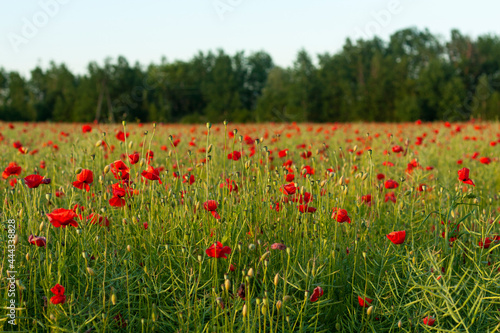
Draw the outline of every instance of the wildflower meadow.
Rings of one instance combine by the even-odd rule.
[[[47,332],[496,332],[500,327],[500,237],[499,215],[500,175],[499,170],[500,124],[496,122],[430,123],[418,121],[414,123],[336,123],[314,124],[278,123],[246,124],[218,123],[202,125],[124,123],[120,124],[0,123],[1,215],[2,231],[0,239],[1,331]]]

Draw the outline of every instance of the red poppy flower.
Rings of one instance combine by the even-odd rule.
[[[78,223],[73,219],[78,216],[77,215],[73,210],[63,209],[65,208],[58,208],[60,209],[56,209],[50,213],[45,215],[48,217],[50,223],[55,227],[61,227],[65,228],[68,225],[75,226],[73,227],[78,227]]]
[[[120,141],[124,142],[126,137],[127,138],[128,138],[130,134],[131,133],[126,133],[126,135],[123,131],[119,131],[116,135],[116,138]]]
[[[111,164],[110,165],[111,172],[112,172],[115,178],[115,179],[122,180],[128,180],[129,178],[129,169],[122,160],[117,160]]]
[[[135,152],[133,153],[129,155],[128,154],[129,162],[133,165],[135,164],[138,163],[140,156],[138,152]]]
[[[108,227],[110,223],[108,218],[106,217],[104,217],[98,214],[93,213],[88,216],[87,215],[87,220],[90,220],[90,223],[93,224],[97,224],[101,226],[105,226]]]
[[[301,169],[301,173],[304,178],[305,178],[307,174],[312,175],[316,174],[315,173],[315,170],[309,166],[305,165],[307,166],[305,166]]]
[[[396,201],[396,197],[394,192],[390,192],[385,194],[385,202],[392,201],[394,204]]]
[[[372,203],[372,196],[369,194],[365,195],[364,194],[361,198],[362,202],[366,203],[369,207]]]
[[[50,179],[44,179],[44,177],[39,175],[30,175],[24,178],[24,180],[25,184],[29,187],[27,188],[36,188],[41,184],[50,184]]]
[[[279,250],[285,250],[287,248],[284,244],[280,243],[274,243],[271,245],[271,249],[276,250],[276,249]]]
[[[284,184],[283,186],[280,190],[285,194],[287,195],[291,195],[296,193],[297,188],[294,183]]]
[[[3,172],[2,175],[3,178],[6,179],[11,176],[14,175],[18,176],[19,175],[20,175],[22,170],[20,166],[18,166],[16,162],[10,162],[9,164]]]
[[[480,163],[484,164],[488,164],[487,165],[491,163],[492,162],[491,158],[487,157],[481,157],[480,159]]]
[[[77,175],[77,179],[76,181],[72,183],[75,188],[81,189],[86,188],[84,189],[88,192],[90,191],[90,187],[89,185],[93,183],[93,172],[90,170],[86,169],[82,169],[82,171]]]
[[[383,180],[385,177],[385,175],[381,173],[377,174],[377,179],[379,180]]]
[[[227,259],[227,258],[226,254],[230,254],[232,249],[228,246],[223,246],[223,244],[217,241],[216,243],[211,245],[207,250],[206,248],[206,253],[209,257],[216,258],[223,258]]]
[[[28,242],[31,244],[35,245],[39,247],[45,247],[46,245],[46,239],[45,237],[41,237],[32,235],[30,235],[28,239]]]
[[[336,208],[336,206],[333,210],[331,218],[336,220],[337,222],[341,223],[346,222],[351,223],[351,220],[346,210],[344,209]]]
[[[384,182],[386,183],[384,185],[386,189],[393,189],[398,187],[399,186],[397,182],[393,180],[390,179]]]
[[[116,207],[122,207],[124,206],[126,202],[123,198],[127,193],[128,191],[128,194],[131,194],[131,191],[124,188],[122,188],[120,183],[117,183],[112,185],[112,191],[113,197],[108,201],[111,206]]]
[[[87,125],[82,125],[82,133],[87,133],[92,131],[92,127],[90,125],[86,124]]]
[[[193,175],[187,175],[187,174],[183,176],[183,183],[189,183],[187,184],[192,185],[195,181],[195,176]]]
[[[311,303],[312,302],[316,302],[319,298],[319,297],[323,296],[323,292],[324,293],[322,288],[318,286],[318,287],[315,288],[310,298]]]
[[[64,304],[66,300],[66,296],[64,295],[65,289],[64,287],[59,284],[57,284],[52,288],[50,289],[51,291],[55,296],[51,297],[50,302],[55,305],[60,304]]]
[[[227,188],[229,189],[230,193],[234,191],[237,192],[238,192],[238,187],[235,181],[234,180],[226,179],[225,181],[227,182],[220,184],[220,188],[228,187]]]
[[[307,205],[299,205],[298,208],[301,213],[312,213],[316,212],[317,209],[313,207],[311,207]]]
[[[392,146],[392,151],[395,153],[403,152],[404,151],[403,147],[402,147],[398,145],[397,145],[393,147]]]
[[[398,231],[392,232],[386,235],[387,238],[394,244],[402,244],[405,240],[406,235],[406,231],[402,230],[404,231]]]
[[[467,168],[463,168],[458,171],[458,176],[459,180],[463,182],[465,184],[467,184],[475,186],[474,182],[469,178],[469,174],[470,170]]]
[[[373,300],[367,297],[363,298],[360,296],[358,296],[358,302],[361,307],[369,307]]]
[[[233,153],[228,154],[228,159],[232,160],[237,161],[241,158],[241,153],[238,151],[233,151]]]
[[[424,325],[431,326],[433,326],[435,322],[435,318],[430,316],[426,316],[423,320]]]
[[[289,149],[285,149],[280,151],[279,150],[278,155],[281,159],[282,158],[287,156],[287,153]]]
[[[311,151],[307,151],[300,154],[300,156],[304,159],[306,159],[312,156],[312,152]]]
[[[158,180],[160,185],[162,182],[159,175],[159,169],[151,166],[148,166],[147,170],[143,171],[142,171],[141,175],[145,178],[151,180]]]
[[[285,176],[285,180],[288,182],[292,182],[293,181],[295,177],[293,173],[289,173]]]
[[[479,241],[478,245],[482,248],[484,249],[488,249],[490,246],[492,241],[493,240],[488,237],[483,240]]]
[[[218,205],[217,201],[213,200],[209,200],[205,202],[203,206],[205,210],[209,211],[216,219],[220,219],[220,215],[216,212]]]

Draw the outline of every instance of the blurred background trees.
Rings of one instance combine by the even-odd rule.
[[[500,116],[500,39],[496,36],[486,35],[473,39],[453,29],[449,41],[442,41],[428,31],[409,28],[394,33],[386,43],[379,38],[353,41],[347,39],[342,50],[334,54],[319,54],[315,59],[303,49],[299,51],[291,68],[276,67],[270,55],[263,51],[230,55],[221,50],[197,53],[190,61],[163,62],[145,67],[137,63],[131,66],[123,55],[114,60],[107,58],[102,66],[94,62],[89,63],[86,74],[75,75],[63,64],[51,63],[48,69],[34,68],[29,79],[0,67],[0,119],[11,121],[69,121],[88,122],[96,120],[103,122],[130,121],[197,122],[230,120],[234,122],[293,121],[326,122],[363,121],[459,121],[471,118],[496,119]]]

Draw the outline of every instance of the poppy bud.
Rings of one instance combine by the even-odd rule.
[[[50,201],[51,197],[51,193],[46,193],[45,196],[46,200],[49,201]]]
[[[107,174],[110,170],[110,166],[108,165],[106,165],[104,169],[104,174]]]
[[[87,272],[90,274],[88,275],[95,276],[95,272],[92,268],[88,267],[87,268]]]
[[[362,177],[362,179],[363,181],[367,179],[368,173],[364,173]]]
[[[341,327],[339,323],[337,322],[335,326],[338,332],[339,331],[341,330]]]
[[[16,245],[18,244],[18,234],[15,234],[13,240],[13,244]]]
[[[152,311],[152,321],[155,322],[157,317],[156,310],[156,306],[153,302]]]
[[[113,305],[116,305],[117,297],[115,293],[113,293],[111,297],[111,301]]]
[[[95,147],[98,147],[102,145],[103,143],[103,141],[102,140],[98,140],[95,145]]]
[[[265,316],[267,312],[267,305],[264,304],[261,309],[262,314]]]
[[[130,150],[133,146],[133,141],[130,141],[128,145],[128,147]]]
[[[245,303],[242,310],[242,314],[244,318],[245,317],[247,316],[247,306]]]
[[[398,328],[401,328],[402,326],[402,322],[400,319],[398,322]]]
[[[143,167],[145,163],[145,159],[143,158],[142,157],[139,163],[140,166]]]
[[[344,185],[344,176],[341,176],[338,182],[339,185]]]
[[[249,246],[249,250],[253,251],[254,249],[255,251],[255,244],[250,244]]]
[[[210,129],[212,126],[213,125],[209,122],[208,121],[206,125],[207,129]]]
[[[305,297],[306,299],[309,298],[309,291],[306,290],[305,293]]]
[[[373,306],[370,306],[367,310],[367,315],[370,316],[372,314],[373,310]]]
[[[129,245],[127,245],[127,251],[130,252],[131,252],[131,246]]]
[[[280,300],[278,300],[276,304],[276,307],[279,312],[282,306],[282,301]]]
[[[248,278],[249,277],[253,277],[254,276],[254,272],[253,268],[250,268],[247,273]]]
[[[224,283],[224,287],[226,291],[230,291],[229,290],[231,287],[231,283],[229,279],[226,279]]]
[[[208,147],[207,152],[207,153],[211,153],[213,146],[211,143]]]
[[[274,285],[277,286],[279,282],[279,274],[277,273],[274,278]]]
[[[30,260],[30,256],[29,251],[26,255],[26,260],[29,261]]]
[[[267,252],[266,252],[260,257],[260,261],[261,261],[265,260],[270,253],[268,250]]]

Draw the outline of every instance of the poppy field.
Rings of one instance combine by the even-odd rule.
[[[396,124],[356,123],[336,124],[233,124],[181,125],[129,123],[115,124],[0,123],[1,219],[2,224],[0,274],[1,300],[0,331],[57,332],[431,332],[495,332],[500,328],[500,175],[499,171],[500,124],[495,122],[429,123],[419,122]]]

